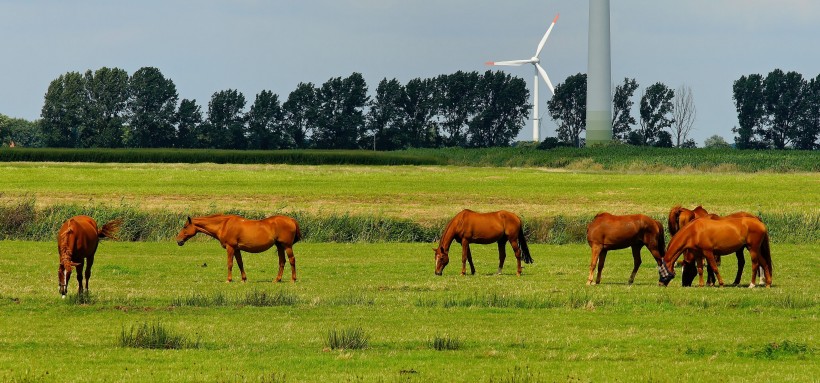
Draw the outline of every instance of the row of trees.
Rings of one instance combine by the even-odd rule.
[[[807,150],[820,148],[820,75],[810,80],[804,79],[802,75],[793,71],[785,72],[779,69],[775,69],[767,75],[751,74],[735,81],[733,85],[733,97],[737,111],[739,125],[732,130],[736,133],[735,144],[737,148],[771,148],[782,149],[788,147]]]
[[[300,83],[283,103],[275,93],[263,89],[247,110],[245,95],[235,89],[220,91],[212,95],[205,115],[195,100],[179,99],[175,84],[156,68],[146,67],[129,76],[123,69],[103,68],[85,73],[69,72],[52,81],[46,94],[40,121],[42,145],[50,147],[126,147],[145,148],[156,147],[254,149],[312,148],[389,150],[411,147],[463,146],[468,147],[507,146],[514,140],[528,117],[531,106],[527,102],[529,93],[523,80],[500,72],[462,72],[425,79],[418,78],[402,84],[395,79],[384,79],[377,85],[375,97],[370,98],[367,85],[361,74],[332,78],[318,87],[310,83]]]
[[[633,97],[638,85],[635,79],[625,78],[623,83],[615,87],[613,97],[613,114],[612,119],[613,139],[634,145],[644,146],[677,147],[696,147],[695,141],[688,137],[694,125],[696,113],[692,91],[688,86],[682,86],[676,91],[659,82],[645,88],[640,98],[639,111],[639,121],[632,117]],[[547,104],[550,115],[557,124],[558,141],[577,147],[582,146],[582,134],[586,128],[586,74],[579,73],[569,77],[555,88],[555,94]]]

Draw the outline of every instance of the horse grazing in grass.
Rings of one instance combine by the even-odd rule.
[[[82,294],[84,287],[87,292],[89,287],[88,283],[90,279],[95,254],[100,238],[114,238],[120,227],[122,221],[118,219],[106,223],[102,228],[98,228],[96,221],[90,217],[82,215],[72,217],[64,222],[60,228],[57,236],[59,259],[58,277],[60,293],[64,299],[67,292],[67,287],[73,268],[77,267],[78,294]],[[83,287],[83,277],[86,279]]]
[[[281,281],[284,269],[286,254],[291,266],[292,276],[292,281],[296,281],[296,270],[295,257],[292,249],[293,245],[301,239],[301,233],[297,221],[292,218],[284,216],[273,216],[260,220],[253,220],[234,215],[215,214],[207,216],[194,218],[188,217],[182,229],[176,238],[178,245],[182,246],[186,241],[200,232],[208,235],[218,240],[227,252],[227,282],[231,282],[233,262],[235,257],[241,273],[241,278],[244,283],[247,279],[243,264],[241,251],[256,253],[264,252],[275,245],[277,249],[279,258],[279,269],[275,282]]]
[[[724,284],[717,265],[716,256],[724,255],[738,252],[745,248],[749,250],[753,265],[751,287],[754,287],[758,271],[758,267],[762,267],[767,288],[771,286],[772,265],[767,227],[758,218],[741,217],[739,218],[727,218],[713,219],[705,218],[697,219],[685,226],[672,238],[663,260],[663,264],[659,266],[659,282],[666,286],[674,277],[674,263],[680,255],[685,253],[686,262],[691,264],[694,257],[704,257],[715,272],[720,286]]]
[[[443,233],[438,247],[434,248],[435,254],[435,275],[442,275],[443,269],[449,262],[449,251],[451,244],[454,240],[460,242],[462,249],[462,268],[461,275],[466,275],[466,264],[468,260],[472,274],[476,274],[469,246],[470,243],[486,244],[497,243],[499,254],[499,265],[497,273],[501,274],[506,255],[505,249],[506,241],[510,242],[517,260],[517,275],[520,276],[522,271],[521,260],[528,264],[533,262],[525,239],[521,220],[516,214],[506,211],[499,211],[487,213],[479,213],[465,209],[449,221]]]
[[[640,250],[645,245],[660,266],[664,252],[664,238],[663,227],[660,222],[642,214],[617,216],[607,213],[599,213],[590,223],[587,228],[587,238],[592,254],[587,285],[593,284],[594,270],[597,264],[598,272],[594,283],[599,284],[607,253],[610,250],[617,250],[631,247],[634,261],[634,267],[628,282],[632,284],[641,262]]]
[[[749,213],[741,212],[733,213],[722,217],[715,214],[708,213],[702,206],[698,206],[694,209],[690,210],[683,208],[678,205],[672,208],[669,214],[669,227],[670,235],[674,236],[680,229],[696,219],[700,218],[711,219],[738,218],[746,217],[749,218],[759,218]],[[743,255],[743,250],[742,248],[735,253],[738,263],[738,267],[736,277],[733,284],[738,286],[742,277],[743,270],[745,266],[745,259]],[[696,272],[692,269],[695,265],[684,263],[683,286],[690,286]],[[703,257],[695,257],[697,272],[699,279],[699,285],[704,287],[703,270]],[[711,285],[715,284],[715,278],[714,273],[711,267],[707,265],[707,279],[706,284]],[[719,267],[721,262],[719,257],[716,260]]]

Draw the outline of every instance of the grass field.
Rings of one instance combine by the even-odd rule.
[[[203,238],[179,247],[172,242],[102,242],[94,267],[90,295],[76,299],[76,279],[72,279],[69,299],[61,300],[57,291],[55,242],[0,241],[0,381],[22,382],[107,381],[299,382],[447,382],[753,381],[815,381],[820,374],[817,333],[820,298],[817,288],[820,242],[815,237],[802,239],[797,229],[787,242],[773,239],[774,284],[772,288],[682,288],[678,278],[667,289],[656,286],[658,274],[648,254],[633,286],[625,285],[633,264],[628,250],[610,253],[600,286],[585,286],[589,262],[588,245],[530,245],[535,260],[518,279],[509,256],[504,275],[496,276],[496,246],[473,246],[477,275],[462,277],[455,257],[442,278],[434,276],[432,243],[298,243],[295,247],[299,282],[274,284],[276,257],[270,252],[244,256],[249,282],[226,284],[225,252],[214,240]],[[660,172],[556,169],[449,166],[411,166],[22,163],[0,163],[0,205],[32,200],[41,208],[64,204],[83,206],[132,206],[145,211],[203,211],[236,210],[396,217],[421,222],[440,222],[466,207],[481,211],[508,209],[528,218],[589,215],[597,212],[665,214],[674,204],[706,206],[710,211],[807,214],[816,223],[820,208],[820,173],[743,173],[731,171],[665,170]],[[139,328],[162,329],[189,348],[162,350],[130,347],[120,342]],[[338,349],[332,343],[347,336],[367,347]],[[735,262],[727,257],[721,270],[733,280]],[[749,261],[742,283],[749,284]]]
[[[5,201],[34,197],[39,206],[66,203],[85,204],[91,202],[112,204],[127,203],[143,209],[189,211],[243,209],[276,212],[299,211],[318,214],[345,213],[407,218],[420,222],[437,221],[451,217],[464,208],[485,211],[504,209],[513,211],[525,217],[547,217],[559,214],[574,216],[607,211],[616,214],[641,213],[664,216],[675,203],[690,207],[700,204],[721,215],[740,210],[756,213],[820,213],[820,173],[733,173],[675,172],[656,174],[643,172],[621,173],[602,171],[557,171],[549,169],[437,166],[326,166],[175,164],[0,163],[0,196]]]
[[[271,253],[245,255],[248,283],[225,284],[225,254],[215,241],[192,242],[180,248],[173,243],[102,242],[91,281],[90,302],[83,304],[72,302],[77,284],[73,278],[68,300],[61,300],[57,291],[55,246],[52,242],[0,242],[0,381],[23,382],[105,381],[340,382],[498,382],[701,381],[724,382],[771,381],[815,381],[820,371],[817,333],[820,295],[816,290],[820,245],[773,245],[774,279],[773,288],[681,288],[677,278],[667,289],[656,286],[657,273],[647,255],[633,287],[624,284],[632,267],[628,250],[610,253],[601,286],[585,286],[589,257],[588,246],[531,246],[535,263],[526,267],[521,278],[515,276],[510,262],[501,276],[494,275],[497,259],[494,246],[473,246],[477,275],[462,277],[456,261],[439,278],[433,275],[433,259],[429,244],[296,244],[299,282],[274,284],[275,258]],[[173,333],[199,343],[198,349],[156,350],[119,346],[121,332],[145,324],[160,324]],[[362,329],[368,348],[343,351],[327,347],[329,330]],[[245,298],[262,295],[285,297],[277,306],[260,306]],[[434,339],[452,341],[456,349],[436,351]],[[722,271],[733,275],[734,261],[726,259]],[[747,266],[744,283],[751,277]]]

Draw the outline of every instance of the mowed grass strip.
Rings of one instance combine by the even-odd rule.
[[[526,266],[521,277],[514,276],[514,259],[508,256],[503,275],[494,275],[498,262],[496,246],[472,246],[477,275],[460,277],[457,255],[440,278],[434,275],[431,244],[328,244],[300,243],[295,246],[299,282],[273,283],[279,264],[274,252],[243,255],[249,282],[226,283],[225,251],[214,241],[192,242],[181,248],[172,242],[101,242],[89,286],[93,299],[64,304],[57,290],[57,254],[53,242],[1,241],[0,246],[0,359],[0,380],[25,381],[54,379],[93,381],[263,381],[275,376],[278,381],[443,381],[466,382],[515,381],[749,381],[758,378],[763,370],[770,381],[813,381],[820,372],[816,334],[820,296],[813,284],[820,277],[818,245],[773,245],[774,279],[773,288],[682,288],[678,278],[667,289],[656,286],[657,272],[647,251],[634,285],[625,285],[633,264],[629,250],[609,252],[601,286],[585,286],[590,253],[587,245],[530,245],[536,263]],[[122,332],[142,323],[159,324],[198,343],[196,349],[154,350],[119,346]],[[329,330],[361,329],[359,340],[368,339],[366,349],[332,348],[327,344]],[[264,295],[296,298],[283,305],[249,305],[244,298]],[[735,261],[725,258],[720,271],[734,275]],[[742,283],[749,284],[751,266],[749,261]],[[76,279],[72,276],[69,298],[76,294]],[[442,352],[435,347],[436,338],[446,350]]]
[[[63,204],[124,204],[146,210],[179,211],[228,211],[233,210],[307,213],[312,214],[346,214],[410,219],[416,222],[428,223],[448,219],[464,208],[480,211],[509,210],[529,218],[542,219],[560,215],[573,217],[606,211],[616,214],[641,213],[655,215],[665,215],[676,203],[690,208],[699,204],[721,215],[741,210],[756,213],[817,213],[820,196],[820,173],[724,173],[678,172],[656,174],[553,170],[532,168],[486,168],[451,166],[342,166],[170,164],[12,163],[1,163],[0,168],[4,176],[0,180],[1,199],[6,202],[34,198],[39,207]]]

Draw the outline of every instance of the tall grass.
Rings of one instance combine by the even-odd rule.
[[[359,327],[354,328],[332,329],[327,332],[325,340],[325,346],[334,350],[349,350],[364,349],[368,347],[369,343],[369,336]]]
[[[459,350],[463,345],[462,339],[451,337],[448,335],[441,336],[436,334],[429,342],[429,347],[438,351],[444,351]]]
[[[161,210],[141,210],[137,206],[125,203],[115,206],[100,204],[59,204],[36,209],[34,198],[28,198],[0,205],[0,240],[7,239],[45,241],[53,240],[61,224],[67,219],[76,215],[89,215],[101,224],[117,218],[124,220],[117,237],[124,241],[170,241],[176,236],[187,216],[208,215],[217,211],[193,212],[186,214]],[[330,214],[324,215],[301,212],[288,213],[299,222],[304,241],[313,242],[364,243],[389,242],[433,242],[438,238],[446,224],[446,220],[429,223],[421,223],[406,219],[377,216],[357,216],[345,214]],[[532,243],[561,244],[586,243],[586,226],[593,219],[592,215],[565,216],[557,215],[549,218],[531,218],[523,217],[527,241]],[[771,241],[775,243],[820,243],[820,213],[772,213],[760,214],[769,229]],[[230,210],[223,213],[240,215],[252,219],[260,219],[272,214],[268,212],[245,210]],[[654,218],[665,222],[665,217],[658,216]]]
[[[123,327],[120,334],[119,343],[120,347],[125,347],[155,349],[174,349],[199,348],[199,340],[192,341],[185,336],[173,334],[159,322],[155,323],[144,323],[140,325],[132,326],[128,331]]]

